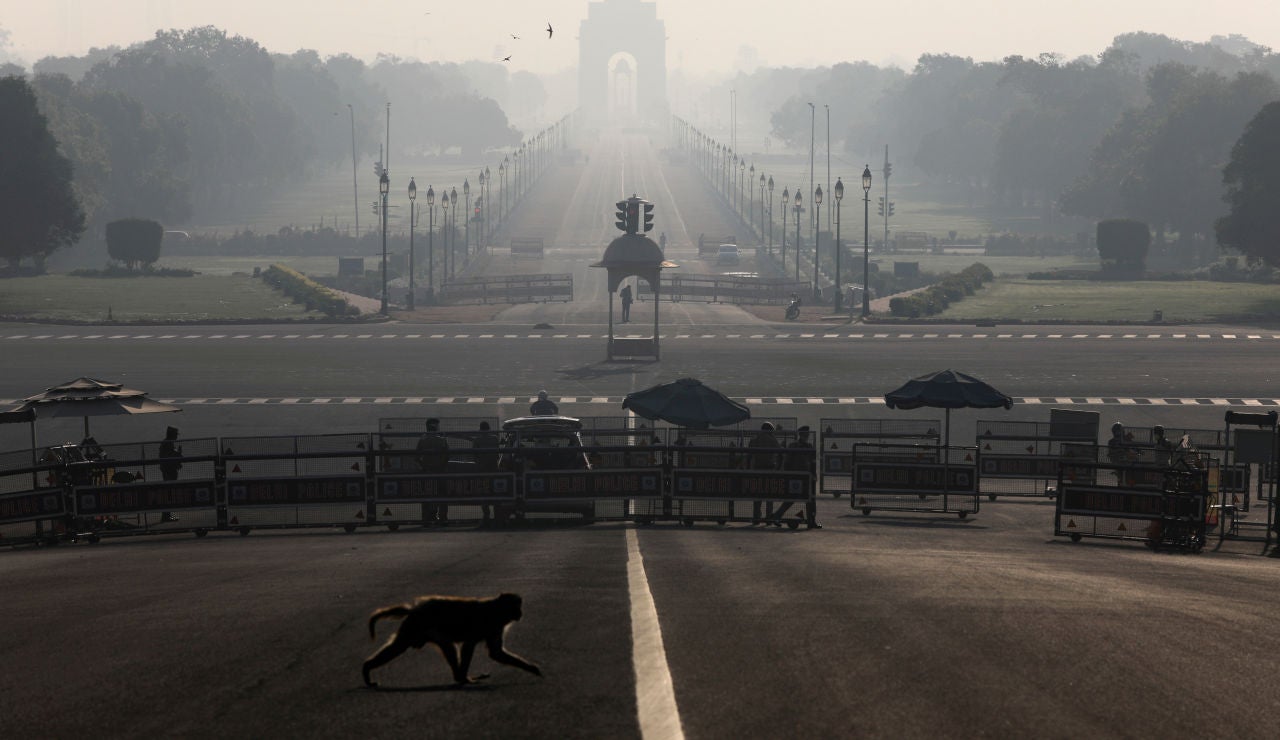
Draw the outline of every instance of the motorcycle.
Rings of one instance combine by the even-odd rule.
[[[800,313],[801,301],[798,296],[793,295],[790,302],[785,311],[785,319],[791,321],[798,319]]]

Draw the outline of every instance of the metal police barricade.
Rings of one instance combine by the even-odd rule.
[[[65,531],[67,516],[70,511],[68,489],[61,484],[62,463],[47,458],[43,460],[32,450],[0,453],[0,545],[46,541]]]
[[[496,417],[423,417],[380,420],[373,504],[370,521],[385,524],[393,531],[403,524],[444,525],[451,523],[488,523],[495,507],[509,509],[515,504],[516,486],[514,473],[500,469],[499,460],[502,450]]]
[[[615,519],[646,522],[652,522],[669,514],[669,505],[664,501],[666,444],[670,429],[652,429],[652,422],[626,417],[588,417],[582,419],[583,428],[580,434],[590,468],[589,472],[577,474],[551,474],[525,477],[526,501],[588,497],[594,499],[594,519]]]
[[[1198,552],[1203,547],[1209,511],[1206,500],[1215,491],[1217,462],[1207,455],[1184,454],[1171,461],[1165,455],[1139,454],[1123,462],[1095,462],[1094,483],[1078,484],[1064,478],[1059,480],[1055,516],[1054,536],[1068,536],[1075,543],[1086,537],[1141,541],[1154,548],[1171,546]],[[1145,482],[1158,475],[1162,485],[1154,487]]]
[[[793,445],[798,436],[796,430],[698,430],[680,429],[670,447],[671,473],[670,482],[671,516],[689,527],[697,520],[708,520],[723,524],[731,521],[758,524],[786,525],[794,529],[803,523],[816,526],[813,471],[816,452],[812,447],[797,448]],[[758,417],[742,424],[765,424]]]
[[[1091,459],[1098,432],[1098,412],[1052,409],[1049,422],[993,420],[977,420],[975,444],[980,449],[982,460],[980,475],[983,493],[993,502],[999,496],[1031,497],[1052,496],[1054,492],[1052,485],[1058,480],[1059,466],[1064,460],[1068,461],[1080,451],[1078,445],[1089,445]]]
[[[888,419],[820,419],[821,436],[818,445],[820,452],[820,492],[831,494],[837,498],[850,489],[853,460],[852,447],[854,443],[898,444],[930,444],[935,446],[941,443],[942,420]],[[872,454],[870,450],[864,450],[865,455]]]
[[[1231,442],[1226,458],[1230,461],[1227,473],[1243,469],[1247,474],[1255,464],[1259,470],[1256,495],[1258,500],[1267,505],[1260,520],[1249,521],[1249,496],[1245,479],[1246,491],[1241,504],[1241,495],[1231,486],[1237,482],[1232,475],[1224,475],[1223,500],[1217,507],[1228,521],[1223,521],[1219,530],[1220,539],[1227,536],[1254,541],[1262,541],[1265,549],[1270,547],[1272,533],[1276,526],[1275,492],[1276,488],[1275,467],[1280,439],[1277,435],[1277,412],[1261,413],[1239,412],[1228,410],[1225,415],[1225,428],[1223,436]]]
[[[349,532],[368,521],[368,468],[372,459],[371,436],[366,433],[302,436],[221,438],[222,455],[226,473],[226,526],[246,536],[254,528],[310,527],[340,527]]]
[[[380,419],[375,442],[378,454],[375,469],[380,481],[385,482],[387,475],[449,474],[456,476],[498,472],[499,419],[491,416],[386,417]],[[515,489],[508,481],[506,493],[502,491],[503,483],[497,478],[483,476],[475,479],[453,478],[451,483],[427,484],[412,484],[383,492],[381,482],[375,484],[375,495],[380,498],[370,513],[371,519],[394,528],[407,523],[441,524],[451,522],[483,523],[491,513],[494,500],[510,505]],[[431,464],[432,456],[419,453],[418,448],[431,433],[427,426],[434,419],[436,426],[434,435],[442,438],[449,448],[447,462],[443,466]],[[414,485],[428,486],[415,492]]]
[[[161,456],[162,442],[113,444],[97,446],[82,460],[68,464],[75,529],[70,535],[95,541],[102,536],[120,536],[168,531],[194,531],[199,537],[218,527],[217,438],[181,440],[174,455]]]
[[[869,516],[874,511],[956,513],[961,519],[979,511],[978,450],[971,447],[942,447],[930,445],[898,445],[858,443],[852,449],[851,508]]]

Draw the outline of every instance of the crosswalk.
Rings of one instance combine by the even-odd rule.
[[[181,406],[270,405],[301,406],[349,406],[353,405],[404,406],[465,405],[483,406],[529,404],[537,397],[481,395],[477,396],[398,397],[394,396],[277,397],[197,397],[158,399],[163,402]],[[1280,398],[1207,398],[1129,397],[1014,397],[1015,404],[1063,407],[1068,406],[1088,407],[1093,406],[1227,407],[1280,407]],[[884,405],[883,396],[772,397],[760,396],[735,399],[750,406],[847,406]],[[561,397],[553,399],[559,404],[578,406],[621,406],[624,396],[592,396],[588,397]],[[0,399],[0,407],[19,405],[23,399]]]
[[[1190,342],[1213,341],[1280,341],[1280,333],[1200,332],[1177,331],[1143,332],[1034,332],[854,331],[800,331],[782,332],[750,331],[709,332],[703,331],[678,331],[660,334],[662,340],[871,340],[932,341],[964,340],[1031,341],[1174,341]],[[255,341],[262,340],[307,341],[463,340],[604,340],[609,334],[594,332],[432,332],[419,330],[366,332],[301,333],[285,331],[269,333],[241,333],[221,331],[209,333],[175,332],[100,332],[14,333],[0,334],[0,343],[30,341],[34,342],[207,341]],[[615,338],[648,338],[649,334],[615,333]]]

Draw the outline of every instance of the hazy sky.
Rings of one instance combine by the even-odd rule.
[[[1257,42],[1280,50],[1280,2],[1269,0],[922,0],[899,2],[743,0],[669,0],[657,3],[658,17],[666,23],[669,67],[687,66],[692,72],[728,73],[743,46],[753,48],[759,62],[771,66],[815,66],[855,60],[911,66],[922,51],[945,52],[982,59],[1056,51],[1070,57],[1101,52],[1116,34],[1141,29],[1191,41],[1205,41],[1215,34],[1242,33]],[[353,0],[0,0],[0,28],[10,32],[8,53],[29,65],[42,56],[80,54],[92,46],[124,45],[152,37],[155,29],[213,25],[254,39],[275,53],[310,47],[326,55],[345,51],[370,61],[378,52],[443,61],[494,60],[511,53],[511,68],[547,73],[576,65],[578,24],[586,17],[588,0],[472,0],[468,2],[364,2]],[[557,31],[548,41],[544,29],[550,21]]]

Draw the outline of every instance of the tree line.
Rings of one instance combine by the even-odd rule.
[[[781,101],[755,110],[771,134],[794,147],[807,148],[811,134],[811,101],[816,103],[818,137],[823,135],[823,104],[830,105],[832,150],[876,166],[884,144],[891,145],[896,171],[942,188],[964,203],[1023,211],[1051,230],[1071,216],[1092,221],[1127,217],[1147,223],[1160,243],[1166,239],[1213,240],[1216,222],[1227,215],[1225,170],[1247,124],[1268,104],[1280,99],[1280,56],[1239,36],[1217,37],[1206,43],[1191,43],[1148,32],[1119,35],[1100,55],[1069,60],[1053,54],[988,62],[942,54],[924,54],[910,71],[858,62],[817,69],[763,69],[732,81],[740,100]]]
[[[42,117],[56,146],[45,155],[46,169],[70,166],[70,189],[82,215],[79,237],[103,244],[107,222],[140,216],[168,224],[233,217],[249,209],[273,191],[337,167],[350,167],[354,148],[362,160],[379,151],[388,100],[399,120],[412,121],[413,137],[402,137],[391,155],[456,153],[474,157],[486,149],[520,144],[521,137],[494,96],[508,98],[512,84],[519,84],[522,104],[537,105],[543,92],[535,80],[513,79],[502,65],[474,62],[461,65],[423,62],[382,55],[372,65],[345,54],[324,58],[310,49],[287,54],[271,52],[252,40],[210,26],[157,32],[153,39],[124,48],[93,49],[80,57],[48,57],[37,62],[30,77],[17,65],[4,64],[0,77],[16,80],[0,89],[0,117],[14,118],[3,132],[6,147],[22,148],[30,140],[30,127]],[[0,240],[0,258],[13,263],[25,256],[42,260],[55,248],[77,241],[60,237],[60,241]],[[27,111],[24,87],[32,91],[39,110]],[[13,187],[23,188],[20,172]]]

